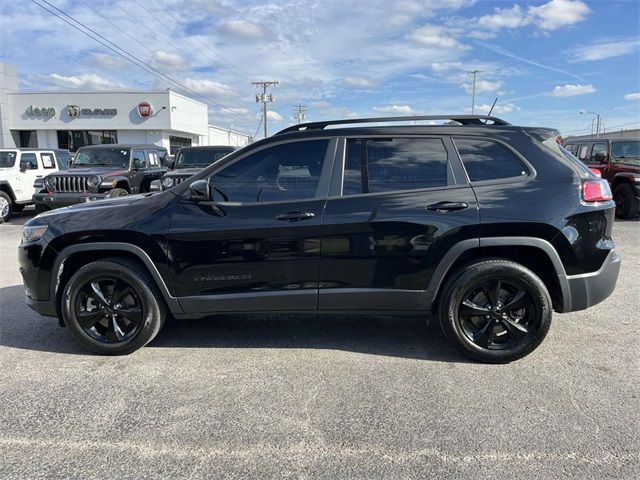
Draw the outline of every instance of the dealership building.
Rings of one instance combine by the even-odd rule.
[[[26,147],[33,148],[61,148],[76,151],[80,146],[108,143],[138,143],[153,144],[167,148],[173,154],[179,148],[186,146],[223,145],[241,146],[251,142],[250,136],[242,133],[209,125],[208,105],[171,90],[143,92],[136,91],[60,92],[19,92],[17,71],[13,65],[0,63],[0,148]]]

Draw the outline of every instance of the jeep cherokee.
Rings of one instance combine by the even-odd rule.
[[[103,199],[124,196],[131,194],[150,192],[151,181],[161,178],[166,171],[164,165],[167,152],[164,148],[153,145],[104,144],[79,148],[69,169],[49,175],[43,179],[43,188],[34,195],[34,199],[38,213],[54,208]]]
[[[611,237],[615,205],[608,184],[557,144],[552,130],[514,126],[489,116],[421,116],[317,122],[294,126],[234,152],[167,192],[107,200],[43,214],[25,223],[19,255],[27,302],[38,313],[57,318],[83,346],[103,354],[127,354],[153,340],[169,313],[176,319],[206,317],[216,313],[253,312],[385,313],[437,317],[447,337],[468,356],[480,361],[499,363],[515,360],[534,350],[548,333],[553,312],[568,312],[585,309],[606,299],[614,289],[621,264]],[[447,119],[456,125],[408,125],[399,123]]]

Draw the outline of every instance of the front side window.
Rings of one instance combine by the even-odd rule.
[[[528,172],[525,166],[516,156],[516,155],[503,145],[497,142],[491,140],[470,138],[455,138],[454,141],[469,177],[470,181],[475,182],[525,176]]]
[[[441,139],[437,138],[378,138],[374,139],[348,139],[343,186],[343,195],[349,195],[444,187],[448,182],[448,170],[447,151]]]
[[[210,180],[216,198],[222,197],[224,201],[245,203],[300,200],[315,198],[323,163],[329,140],[311,140],[301,142],[282,144],[264,149],[235,162],[213,175]]]
[[[607,151],[607,147],[606,143],[595,143],[592,148],[590,160],[592,162],[596,162],[601,163],[606,160]]]
[[[2,151],[0,154],[0,168],[9,168],[14,166],[16,161],[17,153],[16,151]]]
[[[90,166],[102,166],[124,168],[128,168],[130,149],[112,148],[85,148],[78,152],[70,168],[78,168]]]
[[[616,163],[630,163],[640,165],[640,141],[636,140],[621,140],[612,142],[612,152],[611,150],[612,161]]]
[[[46,169],[55,168],[55,164],[53,154],[49,153],[42,153],[41,156],[41,160],[44,168]]]
[[[36,155],[35,153],[22,153],[21,158],[21,162],[28,162],[30,165],[29,169],[38,169],[38,165]]]

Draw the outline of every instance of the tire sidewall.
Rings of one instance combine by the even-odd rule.
[[[551,301],[547,290],[544,284],[534,273],[519,265],[498,261],[476,263],[469,269],[463,270],[451,285],[445,297],[441,314],[441,323],[446,336],[469,356],[477,360],[492,363],[505,363],[521,358],[535,349],[545,338],[550,326],[552,315]],[[537,327],[535,331],[527,337],[527,341],[510,348],[499,350],[482,348],[471,341],[464,332],[458,314],[459,305],[464,299],[464,295],[474,286],[491,279],[499,279],[525,287],[534,300],[537,318],[533,321]]]
[[[0,217],[4,222],[8,222],[10,219],[12,215],[14,209],[14,205],[11,198],[6,192],[2,191],[0,191],[0,197],[4,198],[8,203],[8,211],[6,215]]]
[[[81,344],[95,352],[108,355],[118,355],[130,353],[142,347],[152,340],[158,332],[162,324],[162,316],[157,300],[152,292],[139,275],[122,265],[110,262],[98,261],[83,267],[71,277],[64,289],[61,301],[61,311],[65,324],[73,335]],[[145,317],[143,325],[133,337],[125,341],[114,344],[102,343],[89,336],[78,323],[75,314],[75,305],[80,289],[91,280],[102,276],[107,277],[120,278],[125,281],[134,289],[140,300]]]

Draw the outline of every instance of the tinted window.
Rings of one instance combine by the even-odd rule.
[[[72,168],[78,168],[86,166],[106,166],[113,167],[128,168],[130,149],[110,148],[82,148],[77,154],[72,164]]]
[[[54,158],[53,154],[49,153],[42,153],[41,156],[41,160],[44,168],[54,168],[55,166]]]
[[[491,180],[523,176],[527,174],[527,169],[515,155],[515,154],[500,143],[489,140],[482,139],[456,138],[455,143],[469,177],[472,182]]]
[[[231,148],[223,148],[219,149],[182,149],[178,152],[176,162],[176,168],[202,167],[203,168],[222,158],[234,150]]]
[[[37,169],[38,167],[37,161],[35,153],[22,153],[20,160],[23,162],[25,161],[30,163],[30,168],[33,169]]]
[[[2,168],[13,167],[15,163],[16,157],[17,155],[15,151],[3,151],[1,152],[0,153],[0,168]]]
[[[214,198],[219,199],[219,195],[224,194],[229,202],[262,202],[310,199],[315,197],[319,181],[328,140],[316,140],[278,145],[261,150],[230,165],[212,177],[212,184],[215,188]]]
[[[143,169],[147,167],[147,162],[145,156],[145,151],[135,150],[132,153],[132,157],[134,168],[138,168]]]
[[[606,143],[594,143],[591,154],[591,162],[600,162],[604,161],[607,154],[607,147]]]
[[[347,156],[344,175],[343,195],[367,193],[379,193],[402,190],[420,189],[447,186],[448,174],[447,152],[441,139],[405,138],[389,138],[387,139],[354,139],[348,141]]]

